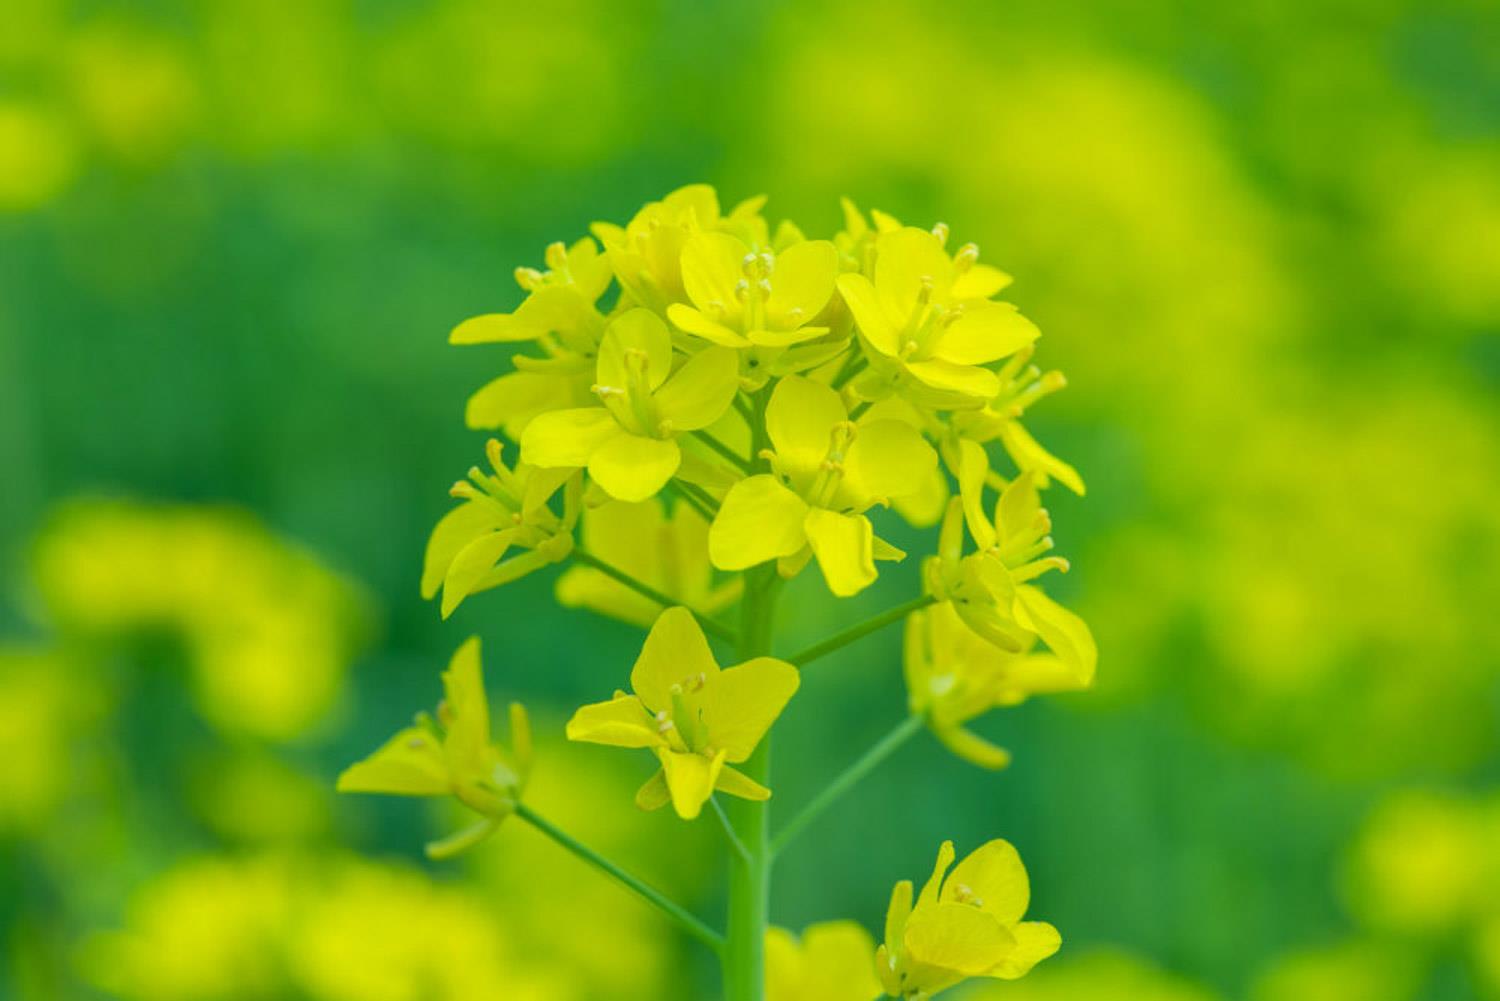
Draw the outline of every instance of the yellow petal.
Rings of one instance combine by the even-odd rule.
[[[496,313],[480,315],[464,320],[449,333],[449,344],[468,345],[487,343],[516,342],[534,339],[545,332],[511,314]]]
[[[466,501],[443,516],[435,526],[427,544],[421,580],[421,594],[424,599],[430,599],[436,594],[457,554],[477,538],[509,527],[510,521],[496,503]]]
[[[917,491],[937,467],[937,454],[915,428],[899,420],[881,419],[860,424],[846,459],[848,473],[868,495],[879,498],[888,498]]]
[[[905,364],[906,371],[923,384],[934,389],[978,400],[987,400],[996,396],[1001,389],[997,375],[989,370],[967,365],[961,365],[935,358],[927,361],[912,361]]]
[[[957,903],[939,903],[930,908],[916,910],[905,927],[904,944],[908,959],[913,963],[970,976],[982,975],[1002,962],[1017,945],[1012,933],[992,915],[978,908]]]
[[[681,453],[676,441],[641,437],[621,431],[601,444],[593,453],[588,463],[589,476],[611,496],[622,501],[641,501],[653,496],[669,481],[681,462]]]
[[[933,349],[934,356],[962,365],[983,365],[1009,355],[1032,343],[1040,336],[1040,331],[1010,303],[987,303],[967,310],[944,330]]]
[[[1026,974],[1039,962],[1055,954],[1061,946],[1061,937],[1056,928],[1046,922],[1023,922],[1010,929],[1016,940],[1016,946],[999,965],[988,972],[989,976],[1010,980],[1018,979]]]
[[[681,268],[684,287],[693,303],[698,309],[712,315],[716,309],[733,308],[740,302],[735,287],[745,276],[742,262],[751,249],[740,240],[726,233],[709,231],[696,233],[685,242],[681,255]]]
[[[984,512],[983,495],[990,467],[988,456],[981,445],[964,439],[960,444],[961,454],[958,476],[965,519],[971,534],[980,550],[988,550],[996,545],[997,539],[995,528]]]
[[[870,1001],[880,995],[882,989],[874,971],[875,944],[866,930],[853,921],[833,921],[810,926],[804,931],[802,942],[805,976],[801,998],[811,1001]]]
[[[935,469],[923,479],[914,492],[893,498],[892,506],[911,526],[918,528],[927,528],[937,525],[942,518],[949,496],[948,478],[940,469]]]
[[[874,287],[866,276],[855,274],[842,274],[836,281],[837,288],[854,319],[860,331],[875,350],[889,357],[896,357],[899,353],[897,328],[884,309]]]
[[[795,553],[805,544],[804,520],[809,509],[805,502],[771,475],[762,474],[739,481],[726,495],[710,528],[708,540],[711,562],[721,570],[742,570],[766,561]]]
[[[720,751],[711,759],[699,754],[657,750],[674,808],[681,819],[694,820],[712,793],[724,763],[724,752]]]
[[[832,243],[824,240],[812,240],[792,245],[776,255],[771,281],[771,293],[767,301],[767,312],[773,324],[782,327],[800,326],[808,323],[823,310],[832,295],[839,270],[837,250]]]
[[[512,437],[524,431],[524,426],[536,415],[556,408],[559,402],[572,400],[572,385],[568,376],[549,372],[516,371],[505,374],[487,384],[470,396],[466,404],[465,423],[469,429],[503,429]]]
[[[402,730],[366,759],[347,768],[337,779],[337,791],[419,796],[439,796],[449,792],[448,773],[437,738],[425,730],[413,727]]]
[[[672,360],[671,334],[663,320],[652,311],[642,308],[634,308],[614,319],[607,328],[601,343],[597,363],[597,380],[600,385],[623,389],[630,384],[630,367],[626,355],[633,352],[645,356],[647,384],[652,391],[661,386],[671,372]]]
[[[804,990],[806,967],[796,938],[787,930],[774,926],[767,929],[765,939],[765,996],[768,1001],[804,1001],[808,996]]]
[[[509,707],[511,745],[513,758],[523,784],[529,776],[532,768],[534,753],[531,722],[524,705],[518,702],[512,702]]]
[[[1034,470],[1045,476],[1057,479],[1080,496],[1085,495],[1085,485],[1080,475],[1074,467],[1046,450],[1017,420],[1009,420],[1000,425],[999,436],[1002,444],[1020,470]]]
[[[667,314],[672,323],[684,332],[701,337],[717,345],[733,348],[746,347],[751,343],[745,336],[716,321],[698,310],[682,304],[671,304],[667,310]]]
[[[943,886],[941,900],[959,903],[975,903],[1007,927],[1019,922],[1029,905],[1029,879],[1018,853],[1008,841],[996,839],[983,845],[959,862],[952,870]]]
[[[444,619],[448,618],[465,598],[484,589],[485,579],[515,540],[516,529],[508,529],[480,536],[472,540],[456,554],[447,569],[443,583],[441,614]]]
[[[1039,635],[1046,644],[1074,673],[1081,688],[1093,683],[1097,665],[1097,647],[1089,627],[1082,618],[1054,601],[1035,585],[1021,585],[1015,590],[1021,624]]]
[[[730,406],[739,387],[739,361],[735,350],[718,346],[707,348],[694,355],[673,374],[656,394],[654,398],[662,418],[670,421],[675,431],[695,430],[706,427],[720,418]]]
[[[999,770],[1008,767],[1012,759],[1010,752],[984,739],[961,726],[934,727],[934,733],[947,748],[961,758],[980,767],[992,770]]]
[[[720,672],[701,628],[692,613],[684,607],[673,607],[662,612],[650,630],[632,670],[631,686],[646,707],[653,712],[670,709],[672,705],[672,686],[703,676],[710,677]]]
[[[1014,283],[1012,276],[992,266],[981,264],[975,264],[955,278],[950,294],[954,300],[987,299]]]
[[[486,759],[490,753],[491,733],[489,707],[482,675],[480,639],[472,636],[458,648],[442,676],[447,712],[444,748],[451,772],[459,773]]]
[[[944,841],[940,847],[933,871],[923,888],[918,899],[918,906],[925,907],[936,904],[944,875],[953,864],[955,857],[955,851],[952,841]]]
[[[660,808],[670,802],[670,793],[666,783],[664,770],[659,769],[638,789],[635,799],[636,806],[640,809],[647,811],[653,811]]]
[[[771,796],[771,791],[737,770],[726,764],[721,771],[715,787],[717,791],[740,798],[757,801],[768,800]]]
[[[890,946],[898,950],[903,939],[905,927],[913,908],[913,883],[908,880],[902,880],[895,884],[889,901],[884,930],[885,941]]]
[[[827,455],[830,445],[830,435],[834,427],[847,419],[847,412],[837,392],[827,385],[801,376],[787,376],[778,383],[767,406],[766,415],[766,430],[780,461],[800,471],[814,469]]]
[[[561,410],[540,414],[528,423],[521,439],[521,458],[526,464],[539,467],[567,467],[580,468],[587,465],[590,457],[602,443],[615,436],[621,430],[613,417],[603,406]]]
[[[709,679],[702,692],[702,715],[711,745],[727,752],[726,761],[738,763],[747,759],[798,688],[800,679],[797,669],[789,663],[770,657],[760,657],[725,670]]]
[[[858,593],[877,579],[873,556],[873,529],[868,519],[862,515],[847,515],[819,508],[810,508],[804,521],[804,530],[830,591],[836,596],[847,597]]]
[[[885,313],[903,324],[913,311],[924,283],[931,285],[936,296],[946,295],[953,281],[953,264],[937,237],[930,232],[912,227],[905,227],[899,230],[884,234],[879,238],[874,275],[874,286]]]
[[[654,747],[665,743],[650,713],[638,697],[621,693],[609,701],[581,706],[566,725],[566,735],[569,740],[629,748]]]

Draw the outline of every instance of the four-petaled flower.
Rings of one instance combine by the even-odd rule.
[[[897,390],[910,394],[914,402],[949,408],[978,407],[1001,391],[1001,384],[994,372],[982,367],[1024,348],[1040,335],[1035,326],[1008,303],[989,301],[1009,280],[995,269],[976,267],[978,248],[969,243],[950,258],[939,235],[910,226],[878,235],[872,279],[857,273],[842,274],[836,283],[869,349],[871,371],[855,383],[856,391],[875,399]]]
[[[674,366],[671,335],[662,319],[646,309],[633,309],[612,321],[605,333],[598,357],[595,391],[603,406],[555,410],[532,419],[522,436],[522,460],[543,468],[588,468],[590,477],[613,498],[636,502],[655,495],[676,473],[683,459],[676,435],[709,426],[728,409],[738,388],[738,363],[733,349],[710,347]]]
[[[979,847],[955,867],[953,842],[943,842],[932,874],[913,906],[913,883],[904,880],[894,887],[887,915],[884,944],[877,950],[876,971],[887,994],[910,1001],[922,1001],[970,977],[986,977],[1010,980],[1022,977],[1037,963],[1057,952],[1061,939],[1056,929],[1048,923],[1021,921],[1029,904],[1029,881],[1019,855],[1009,842],[995,839]]]
[[[911,711],[923,716],[932,732],[955,754],[984,768],[997,769],[1010,764],[1010,753],[973,733],[964,724],[993,708],[1018,705],[1032,695],[1081,690],[1093,683],[1093,665],[1071,662],[1051,653],[1010,653],[997,648],[966,626],[951,604],[946,602],[913,613],[907,618],[904,648],[904,669]]]
[[[771,559],[780,559],[783,572],[790,577],[815,555],[830,590],[839,597],[855,594],[876,580],[875,559],[900,559],[905,555],[877,538],[865,513],[873,505],[919,488],[938,461],[935,453],[914,427],[893,418],[852,422],[839,395],[828,386],[797,375],[779,381],[766,409],[766,429],[774,449],[769,455],[773,473],[750,476],[731,487],[709,531],[709,553],[715,567],[737,571]]]
[[[566,727],[568,739],[653,751],[662,767],[637,793],[637,804],[644,809],[657,809],[670,800],[681,818],[694,819],[715,790],[754,801],[768,798],[771,792],[731,766],[746,761],[799,686],[799,674],[794,666],[772,657],[759,657],[721,671],[694,616],[684,607],[664,610],[652,628],[631,673],[632,695],[618,690],[612,700],[580,707]]]
[[[364,760],[349,767],[338,777],[337,791],[432,797],[451,795],[485,818],[479,823],[444,840],[427,845],[432,857],[448,856],[491,834],[514,810],[527,784],[532,764],[531,732],[527,714],[520,702],[509,705],[512,751],[506,753],[492,743],[489,707],[483,681],[479,638],[473,637],[460,646],[442,677],[446,697],[438,707],[436,719],[424,714]]]
[[[512,469],[504,466],[501,442],[491,438],[485,451],[493,473],[485,474],[477,466],[470,470],[468,480],[457,481],[449,492],[464,502],[449,512],[435,525],[426,549],[421,585],[422,597],[430,599],[442,588],[441,614],[446,619],[466,596],[506,584],[542,567],[566,558],[573,549],[573,532],[580,508],[576,484],[566,492],[562,517],[549,506],[549,499],[574,476],[572,469],[539,469],[520,462]],[[511,549],[526,550],[522,555],[503,560]]]

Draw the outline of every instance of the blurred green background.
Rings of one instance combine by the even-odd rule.
[[[492,698],[525,698],[542,724],[537,802],[706,914],[720,906],[717,831],[630,807],[647,761],[561,742],[561,719],[614,687],[639,643],[634,629],[553,605],[549,573],[469,602],[447,624],[416,594],[422,544],[484,439],[461,426],[465,396],[506,367],[505,351],[445,346],[453,323],[518,302],[511,269],[690,180],[717,183],[726,203],[766,192],[771,216],[831,234],[841,194],[925,226],[941,219],[1018,279],[1012,297],[1044,330],[1040,360],[1069,374],[1070,391],[1034,411],[1032,430],[1085,474],[1088,498],[1051,497],[1060,549],[1075,565],[1058,592],[1092,622],[1103,654],[1097,690],[992,715],[984,729],[1017,753],[1008,772],[981,774],[921,738],[817,825],[779,866],[773,918],[790,927],[845,916],[877,929],[892,881],[922,875],[939,840],[1013,839],[1032,872],[1035,914],[1061,927],[1063,955],[993,998],[1346,1001],[1500,998],[1500,16],[1491,0],[1202,4],[1165,0],[1009,4],[580,2],[515,6],[471,0],[140,0],[127,4],[6,0],[0,32],[0,556],[0,997],[162,999],[707,998],[714,971],[639,905],[518,826],[459,864],[423,865],[419,843],[452,821],[420,804],[331,796],[332,776],[437,695],[437,672],[465,635],[483,635]],[[890,631],[812,669],[778,732],[776,797],[798,804],[900,717],[899,635]],[[917,586],[914,560],[839,607],[809,578],[785,605],[788,650],[904,598]]]

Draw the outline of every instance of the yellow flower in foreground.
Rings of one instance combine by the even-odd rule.
[[[451,795],[486,819],[446,840],[427,845],[429,855],[443,858],[471,845],[491,833],[514,809],[528,781],[532,760],[532,741],[528,715],[521,703],[510,704],[512,751],[507,755],[492,743],[488,702],[483,681],[478,637],[466,641],[455,654],[443,678],[445,700],[439,705],[436,720],[423,714],[415,725],[401,730],[371,756],[345,770],[338,779],[337,791],[432,797]]]
[[[529,295],[512,314],[484,314],[464,321],[450,333],[450,344],[471,344],[536,340],[550,334],[555,335],[572,351],[591,354],[604,330],[604,319],[594,304],[608,287],[612,278],[609,262],[592,239],[582,238],[570,248],[558,241],[550,245],[544,254],[548,269],[545,273],[532,268],[517,268],[515,275],[517,282]]]
[[[921,403],[949,408],[978,406],[998,393],[1002,386],[996,374],[982,367],[1024,348],[1039,336],[1037,328],[1010,304],[987,299],[1006,285],[1005,275],[993,269],[977,269],[978,249],[969,243],[950,259],[938,234],[906,226],[877,237],[873,281],[862,274],[844,274],[838,280],[838,288],[861,333],[871,361],[871,373],[855,382],[858,391],[875,399],[899,389]]]
[[[671,334],[662,320],[647,309],[633,309],[614,320],[606,330],[597,361],[595,392],[604,405],[541,413],[528,424],[522,436],[522,460],[543,468],[588,468],[589,474],[612,498],[638,502],[656,494],[678,470],[683,456],[675,437],[681,432],[706,428],[729,408],[738,389],[738,362],[734,350],[715,346],[701,351],[674,368]]]
[[[786,346],[826,334],[829,328],[810,325],[832,296],[839,269],[837,251],[828,240],[803,240],[776,252],[769,248],[754,249],[730,233],[704,232],[689,237],[682,252],[682,273],[685,289],[693,305],[675,304],[667,308],[668,318],[682,330],[717,344],[737,348],[754,346]]]
[[[875,504],[920,487],[937,462],[936,454],[916,429],[899,420],[879,419],[851,423],[839,394],[825,384],[790,375],[777,384],[766,411],[766,427],[774,449],[770,457],[773,473],[752,476],[731,487],[709,531],[709,554],[715,566],[727,570],[741,570],[771,559],[780,559],[782,574],[792,576],[815,554],[830,590],[839,597],[855,594],[876,580],[875,559],[903,559],[904,554],[874,537],[872,525],[864,513]]]
[[[922,1001],[966,979],[977,976],[1011,980],[1024,976],[1035,964],[1055,953],[1062,942],[1056,928],[1044,922],[1021,921],[1029,904],[1029,880],[1018,854],[1010,843],[997,839],[984,844],[955,866],[953,842],[942,843],[934,870],[913,907],[913,883],[903,880],[894,888],[887,915],[884,944],[877,950],[876,971],[888,996]]]
[[[694,507],[678,502],[667,517],[660,497],[636,503],[613,501],[586,512],[582,520],[582,544],[589,553],[701,614],[712,615],[733,602],[742,590],[743,580],[735,578],[716,585],[707,555],[707,523]],[[582,607],[649,629],[663,607],[592,567],[574,565],[559,577],[556,587],[558,601],[567,606]]]
[[[1078,690],[1088,687],[1093,681],[1092,665],[1070,663],[1051,653],[1005,653],[968,628],[951,605],[945,602],[911,614],[906,621],[904,667],[911,711],[923,715],[934,734],[955,754],[981,767],[996,769],[1009,765],[1011,755],[965,728],[963,724],[993,708],[1018,705],[1032,695]]]
[[[765,946],[766,974],[766,1001],[873,1001],[881,995],[881,985],[873,970],[874,941],[864,928],[852,921],[835,921],[809,926],[799,942],[791,932],[778,927],[768,928]]]
[[[756,801],[768,798],[771,792],[730,766],[746,760],[800,685],[795,667],[776,658],[760,657],[721,671],[694,616],[684,607],[666,609],[652,627],[630,677],[635,695],[617,691],[612,700],[580,707],[566,727],[568,739],[616,746],[652,749],[662,767],[638,792],[636,802],[643,809],[657,809],[670,800],[681,817],[693,820],[715,790]]]
[[[503,585],[568,556],[573,546],[572,529],[577,520],[579,504],[576,483],[568,492],[561,518],[549,506],[550,497],[573,476],[573,469],[538,469],[519,462],[513,470],[503,464],[501,442],[492,438],[487,445],[487,457],[493,472],[485,475],[477,466],[469,471],[469,480],[457,482],[449,492],[465,501],[438,521],[426,547],[421,585],[422,597],[430,599],[442,588],[441,614],[446,619],[467,596]],[[520,556],[504,561],[505,554],[516,549],[526,551]]]
[[[981,444],[998,439],[1019,470],[1037,474],[1039,487],[1048,487],[1050,479],[1056,479],[1081,496],[1085,493],[1084,483],[1076,469],[1044,448],[1021,424],[1020,419],[1031,405],[1065,387],[1067,379],[1057,370],[1044,372],[1029,363],[1034,353],[1034,345],[1027,345],[1006,362],[997,373],[1001,386],[999,393],[980,409],[955,412],[952,417],[953,429],[967,440]]]

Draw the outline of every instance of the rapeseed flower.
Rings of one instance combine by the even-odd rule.
[[[427,543],[421,586],[422,597],[430,599],[442,590],[441,613],[446,619],[467,596],[503,585],[568,556],[573,546],[572,530],[578,518],[580,504],[576,482],[565,494],[564,513],[560,517],[549,505],[550,498],[575,475],[571,469],[538,469],[523,462],[510,469],[503,462],[503,444],[492,438],[485,449],[493,473],[485,474],[477,467],[471,469],[467,480],[456,482],[449,492],[464,502],[440,519]],[[516,548],[525,552],[506,561],[505,555]]]
[[[464,643],[454,655],[442,678],[445,694],[435,719],[423,713],[414,725],[403,729],[367,758],[349,767],[338,777],[337,791],[430,797],[452,796],[485,818],[475,825],[426,848],[434,858],[450,856],[489,835],[513,812],[529,779],[532,762],[532,741],[528,715],[521,703],[510,704],[511,750],[504,752],[492,742],[489,707],[483,681],[479,639],[475,636]]]
[[[887,995],[912,1001],[923,1001],[972,976],[1017,980],[1039,962],[1055,953],[1062,942],[1056,928],[1044,922],[1021,921],[1029,905],[1029,880],[1018,853],[1008,841],[992,839],[954,866],[955,853],[952,842],[942,843],[934,871],[913,905],[913,883],[901,880],[894,889],[887,914],[884,944],[877,950],[876,971]]]
[[[978,248],[969,243],[950,258],[943,246],[944,228],[935,233],[908,226],[877,236],[873,275],[846,273],[838,279],[838,288],[858,327],[871,370],[855,382],[856,391],[872,399],[898,392],[920,403],[946,409],[978,407],[1001,391],[1001,382],[995,373],[983,367],[1027,346],[1040,335],[1035,326],[1008,303],[988,300],[1009,281],[1000,271],[977,267]]]
[[[1067,381],[1060,371],[1044,371],[1029,363],[1034,353],[1034,345],[1027,345],[1006,361],[996,373],[1001,385],[998,393],[980,409],[954,412],[951,420],[955,434],[966,440],[981,444],[997,439],[1020,471],[1036,473],[1039,487],[1048,487],[1050,478],[1058,480],[1080,495],[1086,493],[1083,480],[1075,468],[1043,447],[1022,424],[1020,419],[1031,405],[1065,387]]]
[[[881,985],[873,970],[874,940],[864,928],[852,921],[834,921],[812,925],[804,931],[800,940],[788,930],[777,927],[768,928],[765,945],[766,971],[766,1001],[874,1001],[881,993]]]
[[[733,349],[715,346],[697,353],[675,365],[671,335],[660,317],[646,309],[633,309],[610,322],[598,354],[596,394],[604,405],[551,411],[537,416],[526,427],[521,439],[523,461],[544,468],[588,468],[590,477],[609,495],[623,501],[641,501],[656,494],[679,469],[683,456],[675,437],[681,432],[706,428],[726,412],[738,389],[738,363]]]
[[[1071,663],[1051,653],[1010,653],[999,649],[966,626],[951,603],[944,602],[908,615],[905,631],[904,668],[911,711],[922,716],[938,739],[956,755],[981,767],[999,769],[1009,765],[1011,754],[968,730],[964,724],[991,709],[1017,705],[1031,696],[1084,689],[1092,683],[1092,664]]]
[[[639,791],[635,802],[644,809],[656,809],[670,801],[681,818],[694,819],[715,790],[754,801],[769,798],[770,791],[730,766],[746,761],[799,686],[799,674],[794,666],[772,657],[759,657],[721,671],[695,618],[687,608],[667,608],[654,623],[631,673],[632,695],[619,690],[611,700],[581,707],[566,726],[568,739],[622,747],[651,749],[662,767]]]
[[[831,592],[842,597],[857,593],[876,580],[875,559],[901,559],[905,554],[875,537],[866,510],[919,486],[937,463],[936,454],[911,425],[890,418],[852,422],[838,393],[826,385],[797,375],[780,379],[766,409],[766,429],[774,450],[767,453],[773,472],[748,477],[730,488],[709,531],[709,553],[715,567],[738,571],[777,558],[784,576],[794,575],[815,555]]]

